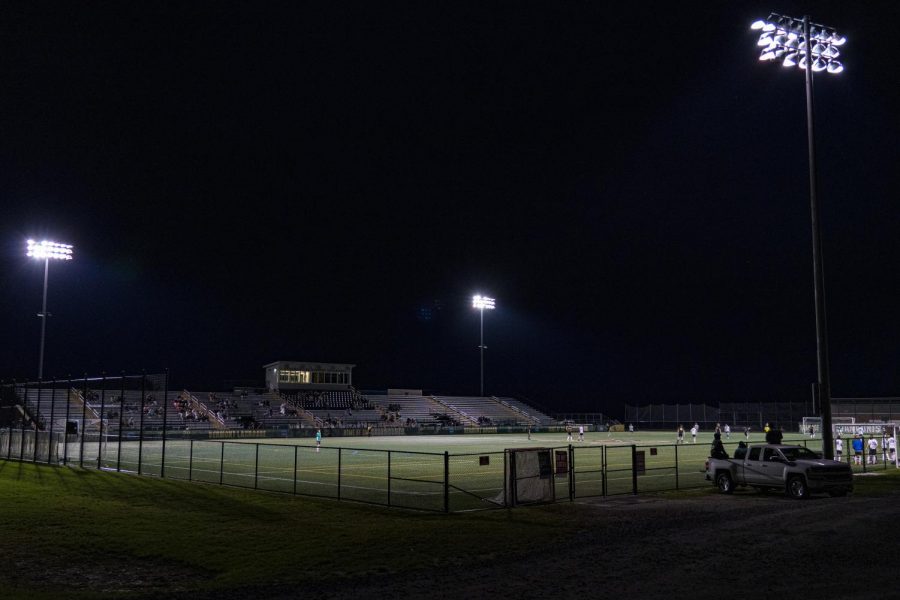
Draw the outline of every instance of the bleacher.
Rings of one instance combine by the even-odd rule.
[[[483,397],[440,397],[439,400],[467,417],[473,422],[468,424],[489,426],[504,425],[518,425],[533,424],[533,422],[524,415],[502,404],[491,398]]]
[[[522,413],[527,418],[532,419],[535,424],[548,426],[557,424],[557,420],[526,404],[513,398],[508,397],[496,398],[499,403],[505,403]]]
[[[166,427],[173,430],[189,430],[259,428],[341,427],[348,428],[452,425],[475,426],[504,426],[549,425],[555,422],[552,418],[513,398],[455,396],[375,395],[370,398],[353,389],[283,393],[259,390],[245,390],[238,392],[209,392],[169,391],[167,407],[160,391],[143,391],[143,413],[141,413],[142,390],[118,390],[42,389],[29,388],[25,391],[27,408],[40,422],[49,423],[52,407],[55,430],[64,427],[67,397],[70,420],[80,421],[84,412],[88,431],[98,429],[101,411],[104,418],[104,431],[118,431],[120,422],[123,430],[147,429],[156,430]],[[88,401],[82,404],[82,393]]]

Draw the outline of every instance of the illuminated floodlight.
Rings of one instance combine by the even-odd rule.
[[[482,310],[487,309],[495,309],[495,299],[484,296],[478,295],[473,296],[473,308]]]
[[[73,246],[68,244],[62,244],[47,240],[39,242],[29,239],[27,242],[27,256],[37,259],[44,260],[48,259],[61,260],[73,260]]]
[[[480,313],[480,342],[479,346],[480,354],[480,394],[484,398],[484,351],[486,347],[484,344],[484,309],[492,310],[495,309],[495,299],[480,295],[473,296],[473,308],[478,309]]]
[[[27,256],[35,259],[44,261],[43,298],[42,309],[38,316],[41,320],[41,331],[38,374],[39,382],[43,379],[44,350],[47,318],[51,315],[47,310],[47,296],[49,273],[49,265],[51,260],[73,260],[73,246],[46,240],[38,242],[30,238],[27,242]]]
[[[796,66],[804,70],[811,64],[813,72],[826,71],[832,75],[844,71],[841,64],[832,66],[832,62],[841,54],[837,47],[845,43],[846,39],[830,27],[809,22],[808,17],[798,19],[773,13],[767,19],[752,22],[750,29],[760,31],[757,44],[760,48],[760,61],[769,61],[783,58],[782,66],[789,67]],[[799,56],[794,53],[800,51]]]
[[[814,73],[826,70],[831,74],[843,72],[843,65],[835,59],[841,54],[837,47],[845,43],[846,39],[836,33],[834,28],[811,22],[809,15],[798,19],[772,13],[764,20],[754,21],[749,28],[755,31],[761,31],[757,44],[761,49],[760,60],[771,60],[783,56],[782,63],[784,67],[798,67],[804,71],[806,98],[807,138],[809,153],[809,200],[813,233],[812,237],[814,282],[817,378],[813,394],[820,400],[824,452],[825,458],[831,459],[833,455],[831,392],[825,319],[825,288],[820,256],[822,246],[820,238],[819,213],[816,195],[817,182],[815,154],[812,84]]]

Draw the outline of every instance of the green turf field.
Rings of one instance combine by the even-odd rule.
[[[504,450],[511,448],[553,448],[574,464],[570,472],[566,463],[554,477],[556,498],[569,499],[570,479],[575,498],[633,493],[640,492],[682,489],[705,486],[705,464],[713,434],[701,432],[696,443],[675,444],[674,432],[586,432],[584,441],[568,441],[565,433],[518,434],[490,434],[360,437],[328,437],[327,432],[319,449],[312,438],[278,438],[230,440],[171,440],[166,443],[164,464],[161,441],[122,441],[112,437],[102,444],[86,440],[82,448],[80,441],[58,450],[60,458],[67,454],[70,463],[159,476],[170,478],[304,495],[334,498],[425,510],[458,512],[503,506],[506,500]],[[632,458],[633,450],[642,455],[646,470],[633,479]],[[821,439],[810,440],[799,435],[793,438],[821,451]],[[745,436],[741,434],[723,440],[730,451]],[[763,442],[763,434],[751,434],[750,442]]]

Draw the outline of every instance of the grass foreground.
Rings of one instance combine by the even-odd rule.
[[[316,582],[320,586],[324,577],[336,586],[358,585],[370,577],[411,577],[443,568],[461,571],[502,557],[525,556],[535,548],[552,553],[586,528],[616,527],[614,523],[595,521],[597,502],[567,504],[463,514],[430,514],[365,505],[83,469],[0,461],[0,555],[5,558],[0,577],[3,598],[62,598],[225,597],[238,590]],[[858,477],[856,497],[877,496],[900,488],[900,471],[893,469],[869,477]],[[711,488],[653,495],[656,499],[704,502]]]

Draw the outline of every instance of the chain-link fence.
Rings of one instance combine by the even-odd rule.
[[[0,459],[76,466],[285,493],[330,498],[436,512],[461,512],[517,505],[522,498],[510,496],[519,481],[521,497],[540,492],[543,502],[693,488],[709,485],[704,471],[710,447],[705,444],[573,445],[542,449],[544,463],[527,480],[511,466],[512,453],[535,451],[531,449],[460,453],[348,448],[214,439],[188,439],[167,428],[168,376],[141,375],[2,386],[3,400],[18,399],[21,414],[15,426],[0,429]],[[736,429],[743,422],[765,422],[767,406],[759,403],[753,411],[751,406],[733,407],[728,415],[692,405],[660,408],[651,406],[635,409],[639,418],[645,409],[647,419],[731,422]],[[880,456],[860,456],[859,465],[848,439],[843,458],[859,471],[889,467],[882,438]],[[803,437],[793,441],[821,452],[821,439]],[[798,418],[801,413],[783,406],[770,414]],[[738,442],[723,438],[730,455]],[[868,403],[865,410],[874,411],[875,403]],[[690,418],[704,413],[704,419]]]
[[[660,429],[675,430],[680,424],[688,428],[696,422],[704,429],[711,429],[717,423],[730,424],[732,428],[748,427],[759,432],[766,423],[783,427],[787,431],[799,431],[803,418],[820,415],[820,410],[812,398],[808,401],[754,402],[724,402],[717,404],[691,403],[626,405],[624,422],[645,429]],[[869,422],[891,422],[900,418],[900,398],[894,397],[877,398],[833,398],[831,402],[832,418],[864,423]]]

